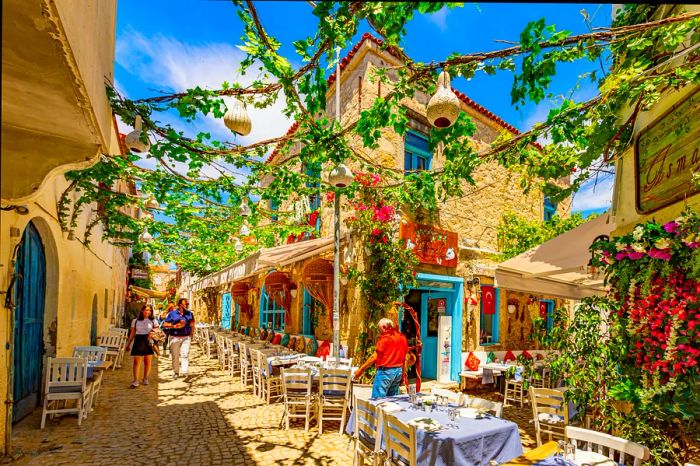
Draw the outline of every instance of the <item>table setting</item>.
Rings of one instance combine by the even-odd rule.
[[[380,446],[384,447],[383,428],[383,415],[388,412],[403,422],[416,427],[417,464],[446,465],[458,464],[462,465],[485,464],[491,460],[502,462],[508,461],[522,454],[522,446],[517,424],[494,416],[474,408],[464,408],[448,402],[446,398],[418,393],[414,395],[401,395],[368,401],[379,408],[380,424],[377,434]],[[352,436],[354,430],[354,417],[352,414],[345,431]]]

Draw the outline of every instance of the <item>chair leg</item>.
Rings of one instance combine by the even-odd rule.
[[[343,432],[343,428],[345,424],[346,420],[347,411],[347,407],[344,402],[343,407],[343,413],[342,413],[340,425],[339,430],[339,434],[341,434],[341,436]]]
[[[323,417],[323,404],[320,398],[319,397],[318,406],[318,421],[317,419],[319,430],[319,434],[322,434],[323,430],[322,431]]]
[[[41,425],[41,429],[44,429],[45,425],[46,418],[47,414],[48,406],[49,403],[47,398],[45,398],[44,401],[42,413]]]

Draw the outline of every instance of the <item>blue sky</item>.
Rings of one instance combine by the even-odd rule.
[[[184,1],[150,1],[120,0],[118,4],[115,76],[116,87],[132,98],[148,97],[163,91],[179,91],[198,84],[217,89],[223,80],[245,83],[253,80],[251,76],[238,76],[238,64],[244,55],[235,46],[241,42],[242,27],[231,2],[198,0]],[[611,5],[581,4],[484,4],[465,4],[463,8],[445,9],[431,15],[419,15],[408,25],[403,47],[410,56],[419,61],[440,60],[454,52],[464,53],[499,49],[509,46],[496,40],[518,41],[519,35],[528,22],[544,17],[547,23],[571,31],[575,34],[589,32],[580,10],[585,9],[593,21],[593,26],[609,26],[611,16]],[[578,75],[595,67],[590,63],[573,63],[559,66],[556,78],[551,87],[554,98],[516,110],[510,103],[511,73],[502,72],[492,76],[478,75],[469,81],[462,78],[453,79],[452,85],[521,130],[526,130],[546,117],[548,109],[556,105],[559,97],[572,95],[576,100],[585,100],[595,95],[596,88],[585,80],[579,84]],[[282,52],[299,67],[292,42],[311,34],[316,27],[318,19],[311,12],[311,6],[306,2],[267,2],[256,2],[261,21],[268,32],[282,42]],[[607,209],[612,195],[612,176],[585,185],[574,199],[574,210],[586,213]],[[279,111],[281,107],[275,106],[269,109],[251,111],[254,129],[250,135],[239,142],[245,142],[284,134],[290,123]],[[209,130],[214,137],[232,139],[220,120],[205,119],[195,125],[189,125],[165,114],[162,119],[177,128],[188,130]],[[363,26],[355,40],[370,29]],[[350,44],[342,53],[349,51]]]

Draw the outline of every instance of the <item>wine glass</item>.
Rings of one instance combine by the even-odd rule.
[[[558,440],[557,445],[557,451],[555,455],[555,456],[559,457],[562,456],[566,457],[566,453],[568,452],[568,446],[564,440]]]
[[[459,427],[458,426],[455,422],[459,414],[458,408],[454,407],[449,407],[448,410],[448,414],[450,421],[449,425],[448,423],[448,428],[456,429]]]

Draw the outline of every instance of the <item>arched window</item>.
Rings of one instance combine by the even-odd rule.
[[[268,329],[271,329],[277,332],[280,331],[280,332],[284,331],[285,323],[285,312],[284,308],[269,297],[264,286],[263,286],[260,299],[260,327],[264,326]]]

